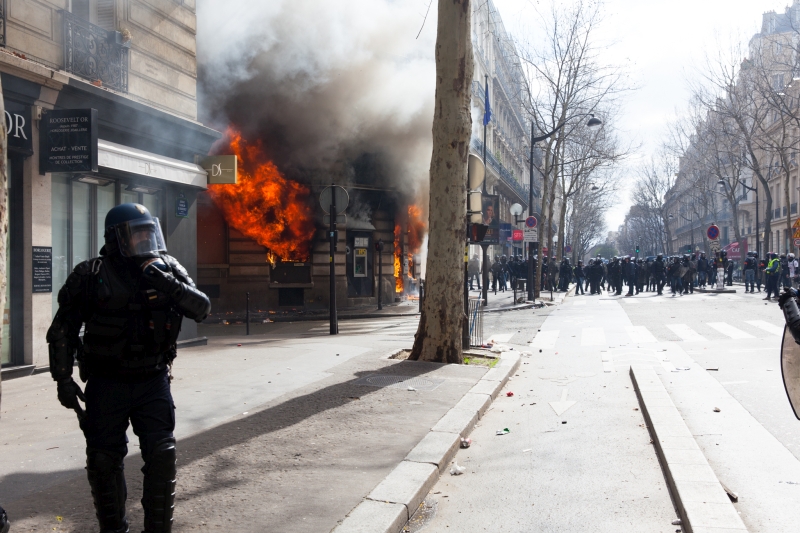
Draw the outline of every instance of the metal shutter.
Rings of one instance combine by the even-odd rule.
[[[112,31],[116,31],[115,4],[115,0],[97,0],[97,25],[107,30]]]

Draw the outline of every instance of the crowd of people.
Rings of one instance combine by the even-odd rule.
[[[656,292],[660,296],[667,287],[672,295],[692,294],[695,288],[716,287],[719,268],[723,273],[722,284],[732,286],[736,264],[728,258],[726,252],[722,251],[714,257],[706,257],[705,253],[666,257],[662,254],[645,258],[624,256],[607,259],[598,256],[585,264],[581,259],[573,266],[567,257],[558,262],[555,258],[544,257],[541,273],[541,288],[546,291],[567,292],[572,284],[576,284],[576,294],[601,294],[602,290],[620,295],[627,289],[625,296],[633,296],[642,292]],[[761,292],[763,287],[766,294],[765,300],[778,299],[780,287],[800,287],[800,267],[793,253],[779,255],[771,251],[763,258],[759,258],[756,252],[749,252],[741,267],[741,271],[747,293]],[[518,279],[527,279],[528,262],[521,256],[500,256],[490,265],[491,289],[495,292],[509,290]],[[473,280],[477,278],[477,288],[481,289],[481,264],[477,254],[468,262],[469,288],[473,290]]]

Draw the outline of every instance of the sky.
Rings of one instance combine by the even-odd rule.
[[[689,98],[688,80],[697,77],[706,55],[713,55],[718,48],[734,39],[747,40],[760,30],[763,13],[772,10],[783,13],[786,5],[796,0],[671,0],[665,1],[643,0],[605,0],[606,17],[598,32],[598,42],[606,47],[607,62],[625,67],[636,89],[626,97],[619,127],[623,141],[630,141],[642,147],[628,162],[623,170],[623,197],[607,215],[608,230],[615,230],[623,221],[630,203],[626,186],[633,180],[633,169],[654,154],[665,135],[667,124],[684,111]],[[527,32],[536,31],[540,14],[549,12],[549,0],[493,0],[508,30],[517,39]]]

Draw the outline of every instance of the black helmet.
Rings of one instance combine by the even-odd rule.
[[[141,204],[127,203],[112,208],[105,217],[105,237],[107,252],[118,250],[124,257],[158,257],[160,253],[167,252],[158,218],[152,217],[147,208]]]

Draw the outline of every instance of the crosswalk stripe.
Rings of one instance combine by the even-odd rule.
[[[530,344],[530,347],[550,349],[555,348],[556,343],[559,336],[560,330],[546,330],[542,331],[539,331],[536,336]]]
[[[746,321],[746,323],[756,327],[765,331],[771,334],[782,336],[784,331],[783,327],[772,324],[762,320],[755,320],[753,321]]]
[[[629,298],[625,298],[621,300],[627,304],[637,304],[641,303],[637,300],[634,300]]]
[[[658,341],[645,326],[629,326],[625,328],[628,335],[633,342],[640,343],[653,343]]]
[[[602,328],[583,328],[582,331],[581,342],[581,346],[603,346],[607,344],[604,329]]]
[[[728,336],[732,339],[750,339],[755,338],[754,336],[730,325],[724,322],[712,322],[706,324],[724,335]]]
[[[666,324],[666,327],[669,329],[684,341],[705,341],[708,340],[685,324]]]

